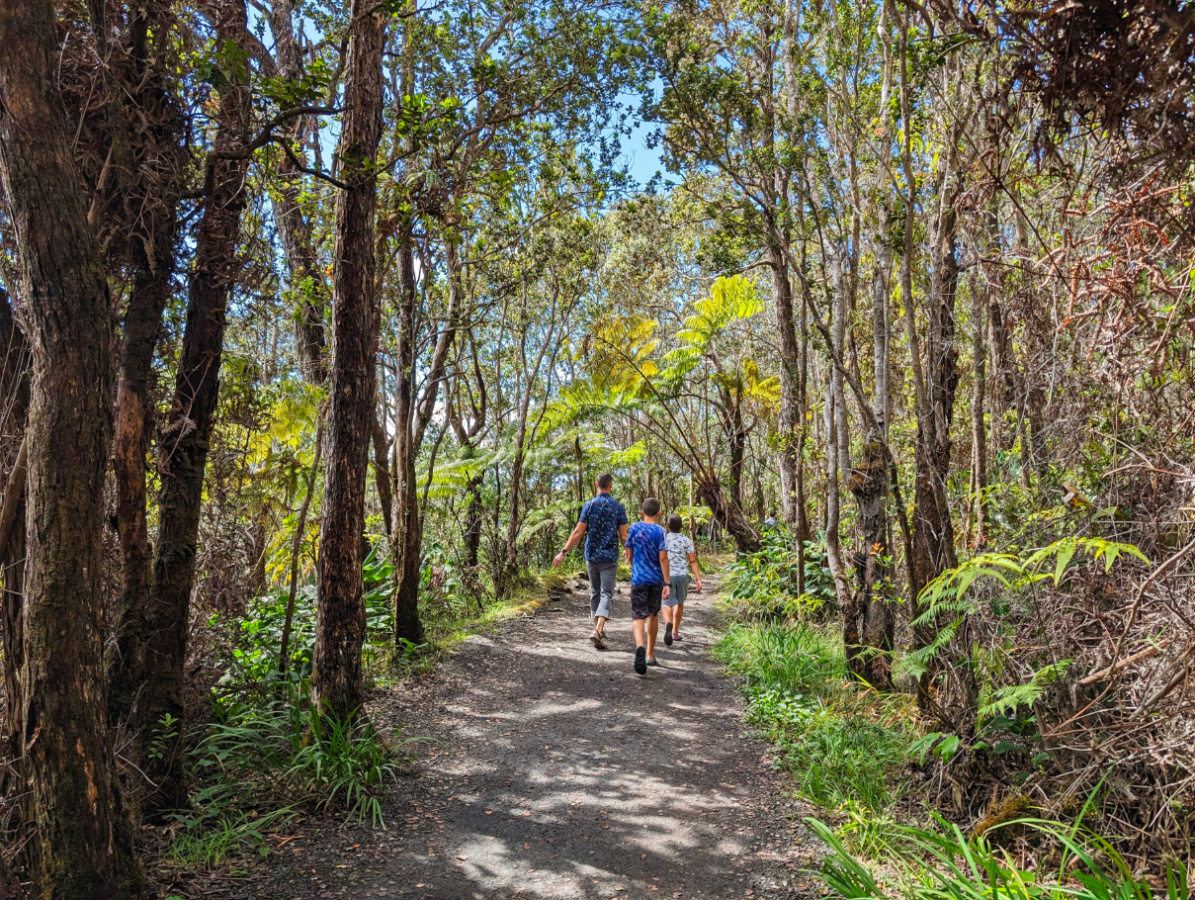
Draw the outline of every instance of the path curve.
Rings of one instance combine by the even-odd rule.
[[[703,594],[689,596],[683,642],[658,650],[659,665],[642,678],[634,674],[627,585],[619,585],[605,653],[590,645],[586,585],[503,626],[500,632],[468,638],[437,674],[409,686],[379,691],[370,712],[382,727],[404,726],[403,735],[429,735],[441,742],[436,750],[421,751],[414,772],[387,797],[387,831],[324,824],[318,835],[309,827],[273,857],[266,896],[280,898],[434,898],[438,900],[563,900],[607,898],[797,898],[822,894],[808,866],[816,852],[816,842],[800,823],[808,809],[785,796],[790,784],[745,732],[739,695],[709,651],[715,639],[711,577]]]

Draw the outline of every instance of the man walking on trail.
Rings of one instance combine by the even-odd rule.
[[[594,629],[590,639],[596,648],[604,649],[604,629],[610,614],[616,580],[620,549],[626,540],[628,531],[628,520],[624,506],[610,495],[614,476],[605,472],[596,479],[596,496],[583,506],[578,522],[561,552],[553,560],[554,567],[559,567],[569,552],[585,537],[585,556],[590,586],[590,600]]]
[[[670,570],[665,531],[658,523],[660,504],[655,498],[647,498],[641,505],[642,520],[629,529],[625,543],[627,550],[627,559],[632,569],[631,605],[636,651],[634,669],[640,675],[645,675],[648,666],[657,666],[654,653],[662,600],[670,595]]]

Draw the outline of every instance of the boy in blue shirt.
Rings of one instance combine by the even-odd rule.
[[[630,526],[625,543],[627,560],[632,570],[631,607],[636,650],[634,669],[640,675],[646,675],[647,667],[657,665],[654,655],[662,599],[669,595],[670,573],[665,531],[658,523],[660,504],[657,499],[647,498],[641,505],[642,521]]]

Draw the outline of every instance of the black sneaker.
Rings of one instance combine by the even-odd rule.
[[[640,675],[645,675],[647,670],[646,653],[646,648],[642,646],[636,648],[634,666],[635,672]]]
[[[671,630],[671,626],[669,623],[666,627],[664,638],[664,642],[666,646],[672,646],[673,642],[673,635]]]

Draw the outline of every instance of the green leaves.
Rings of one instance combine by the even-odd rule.
[[[982,719],[995,715],[1010,715],[1023,706],[1030,706],[1044,694],[1046,687],[1060,680],[1071,666],[1073,659],[1063,659],[1047,665],[1038,670],[1027,683],[1002,687],[993,692],[990,702],[980,707],[978,714]]]

